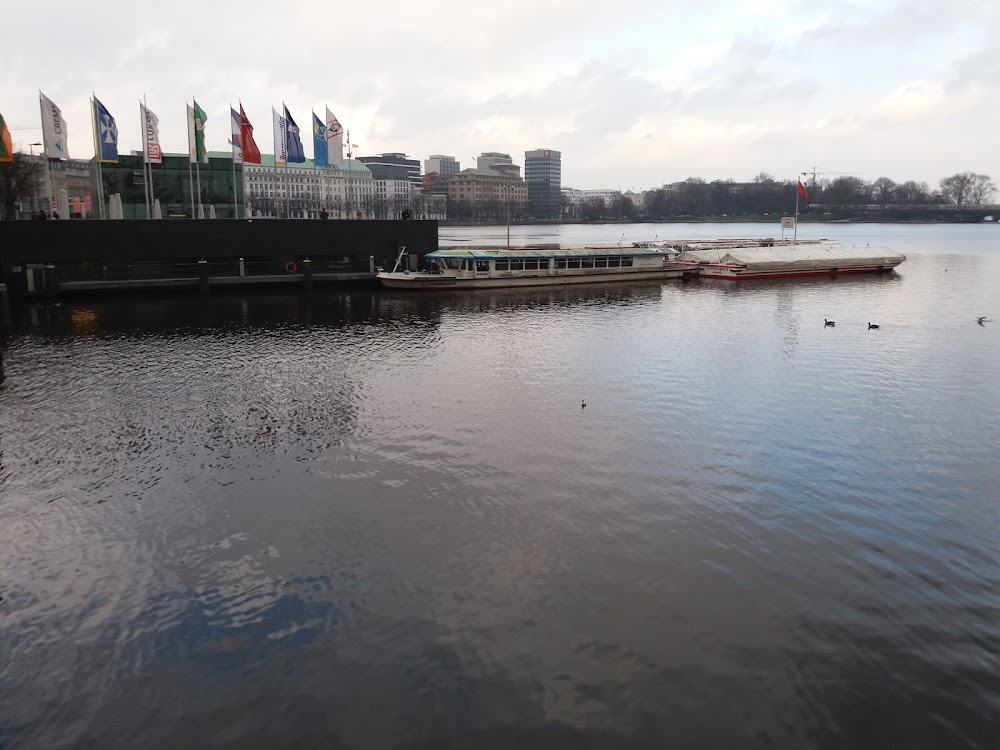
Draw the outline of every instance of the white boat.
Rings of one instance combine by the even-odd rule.
[[[884,247],[870,247],[846,246],[831,240],[784,241],[779,240],[721,240],[712,242],[690,242],[675,246],[680,252],[676,259],[677,263],[696,268],[700,277],[723,279],[755,279],[796,277],[890,271],[906,260],[905,256]]]
[[[416,290],[439,289],[471,289],[544,286],[679,278],[692,270],[690,264],[675,264],[676,250],[658,247],[589,247],[558,249],[503,249],[481,248],[441,249],[427,254],[424,258],[432,264],[432,271],[416,271],[402,270],[405,248],[400,252],[393,271],[377,273],[378,280],[387,288]]]

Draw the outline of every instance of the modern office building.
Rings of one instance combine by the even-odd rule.
[[[507,164],[514,164],[509,154],[498,152],[483,152],[476,160],[477,169],[489,169],[496,165]]]
[[[363,156],[356,159],[371,168],[378,166],[392,166],[405,168],[408,177],[415,190],[420,190],[421,186],[421,166],[418,160],[408,158],[404,153],[385,153],[375,156]]]
[[[436,173],[445,176],[456,174],[460,171],[460,162],[456,160],[453,156],[443,155],[431,155],[424,163],[424,174]]]
[[[525,182],[527,186],[528,204],[528,214],[534,218],[558,218],[561,213],[561,152],[551,149],[538,149],[525,152]]]

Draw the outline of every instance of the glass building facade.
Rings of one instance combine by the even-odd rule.
[[[162,218],[196,216],[196,206],[198,202],[198,183],[195,179],[195,165],[190,164],[188,154],[164,154],[162,164],[152,164],[153,197],[160,201]],[[209,152],[209,164],[200,164],[197,171],[200,182],[200,201],[203,206],[206,219],[210,214],[210,207],[214,205],[216,218],[234,218],[234,179],[239,218],[243,217],[244,195],[242,165],[236,165],[234,174],[232,155],[228,152]],[[103,182],[105,204],[111,194],[117,193],[121,195],[124,219],[147,219],[143,157],[139,155],[121,155],[118,162],[101,164],[100,171]],[[97,179],[98,171],[96,163],[91,171],[93,179]]]
[[[527,188],[529,215],[534,218],[558,218],[561,214],[561,152],[550,149],[539,149],[525,152],[525,167],[524,178]]]

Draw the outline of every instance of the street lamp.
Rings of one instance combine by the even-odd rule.
[[[44,144],[40,143],[30,143],[29,146],[29,151],[31,156],[33,156],[33,147],[37,146],[41,146]]]

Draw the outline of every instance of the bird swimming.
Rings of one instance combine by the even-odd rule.
[[[877,324],[873,324],[870,322],[868,322],[868,328],[869,330],[874,329],[879,329],[880,326]]]
[[[824,319],[824,323],[825,327],[834,327],[835,325],[835,321]]]
[[[586,408],[587,404],[586,400],[584,398],[581,403],[581,409]]]

